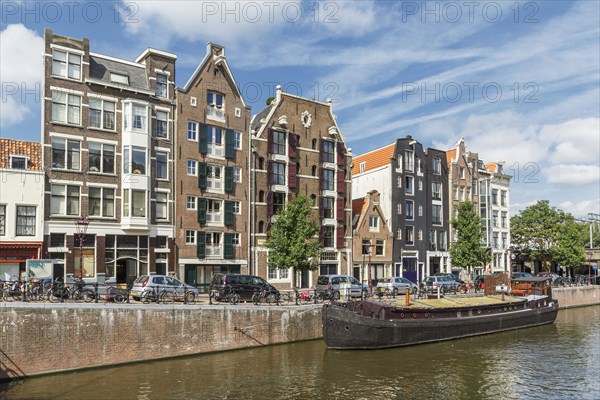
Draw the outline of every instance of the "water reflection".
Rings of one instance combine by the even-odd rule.
[[[596,399],[600,398],[599,372],[600,368],[600,306],[560,311],[555,324],[523,330],[404,348],[372,351],[341,351],[327,350],[322,340],[231,352],[34,378],[6,385],[0,386],[0,397],[11,399],[187,399],[263,399],[330,398],[373,399],[415,398],[472,399]]]

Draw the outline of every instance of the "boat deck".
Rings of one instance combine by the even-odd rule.
[[[461,296],[445,297],[438,299],[410,299],[410,305],[406,307],[404,298],[394,299],[384,299],[379,302],[391,305],[395,307],[402,308],[429,309],[459,308],[462,307],[474,307],[488,305],[512,304],[525,302],[526,298],[505,295],[503,301],[501,295],[494,295],[492,296]]]

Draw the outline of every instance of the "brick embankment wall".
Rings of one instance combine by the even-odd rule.
[[[552,288],[552,296],[558,300],[560,309],[592,305],[600,305],[600,285],[594,285],[590,286],[572,287]]]
[[[78,304],[40,304],[0,303],[0,380],[4,380],[40,374],[99,366],[108,366],[123,363],[236,349],[322,338],[321,307],[312,305],[291,307],[215,306]]]

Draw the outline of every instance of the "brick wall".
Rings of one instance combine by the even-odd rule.
[[[227,350],[313,339],[322,337],[321,306],[278,307],[226,306],[105,305],[83,304],[12,304],[0,303],[0,380],[98,366],[110,366],[115,364]]]

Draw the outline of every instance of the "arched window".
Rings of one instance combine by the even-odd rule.
[[[314,164],[312,167],[312,176],[315,177],[316,175],[317,168]]]
[[[259,192],[258,198],[258,202],[264,202],[264,192],[265,191],[261,190]]]
[[[317,149],[317,139],[315,138],[316,139],[312,139],[312,149],[315,150]]]
[[[312,206],[316,206],[316,196],[315,194],[311,194],[310,197],[312,204]]]
[[[258,160],[258,169],[263,170],[264,170],[264,159],[263,157],[259,157]]]

